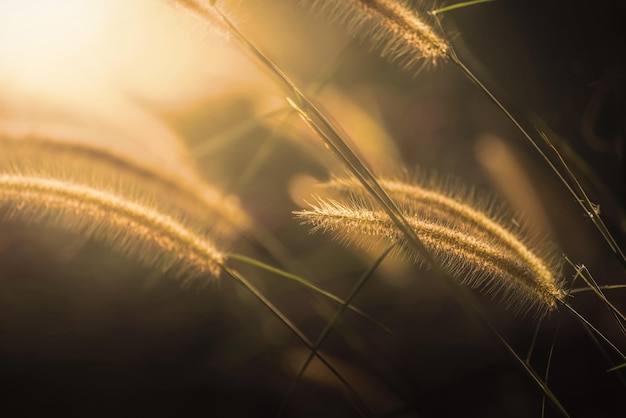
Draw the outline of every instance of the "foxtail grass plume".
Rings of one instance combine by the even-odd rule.
[[[114,250],[126,255],[135,257],[148,266],[158,266],[165,270],[172,271],[188,280],[203,277],[218,277],[225,257],[210,240],[198,235],[173,218],[155,211],[149,207],[130,201],[112,193],[87,186],[55,179],[15,174],[0,174],[0,205],[4,219],[29,223],[40,223],[81,235],[110,245]]]
[[[556,255],[549,245],[520,237],[512,228],[508,228],[485,211],[477,209],[461,198],[441,191],[399,181],[382,179],[380,183],[400,206],[404,215],[427,249],[453,277],[461,277],[461,282],[495,295],[500,295],[506,304],[515,306],[521,311],[535,308],[540,312],[553,310],[566,295],[561,283],[560,264]],[[336,178],[324,186],[336,192],[339,200],[317,197],[310,209],[295,212],[296,217],[317,230],[334,233],[344,244],[385,246],[392,242],[398,242],[403,253],[419,263],[423,263],[423,257],[405,241],[404,236],[384,212],[377,209],[357,180]]]
[[[246,230],[248,219],[236,202],[193,176],[168,175],[165,169],[161,171],[149,164],[143,164],[140,157],[120,154],[79,137],[80,129],[76,131],[77,137],[64,138],[42,133],[32,134],[8,129],[0,133],[0,144],[4,152],[0,156],[0,221],[34,224],[75,234],[80,239],[101,242],[120,254],[136,259],[146,266],[168,271],[186,283],[199,279],[218,278],[226,257],[220,249]]]
[[[433,64],[446,59],[450,48],[448,44],[436,31],[433,24],[427,22],[427,16],[422,16],[404,0],[296,0],[302,4],[308,6],[313,10],[318,11],[329,19],[343,24],[354,35],[359,37],[379,51],[382,56],[397,63],[404,69],[417,69],[423,62]]]
[[[93,132],[77,128],[40,126],[36,131],[26,130],[15,124],[0,123],[0,142],[3,152],[0,156],[0,172],[6,171],[39,175],[43,173],[63,179],[72,179],[82,184],[91,184],[98,188],[114,189],[115,193],[131,200],[138,198],[144,201],[150,201],[154,208],[184,219],[189,223],[193,223],[201,230],[209,231],[224,241],[232,241],[251,228],[251,220],[242,209],[236,197],[224,195],[220,190],[201,180],[187,164],[178,170],[156,166],[155,162],[147,162],[143,156],[136,156],[116,150],[114,145],[116,138],[110,135],[106,146],[90,139]]]

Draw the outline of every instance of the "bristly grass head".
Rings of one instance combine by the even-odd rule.
[[[191,176],[168,175],[165,169],[142,163],[140,156],[126,156],[85,141],[75,141],[60,137],[0,132],[0,144],[3,150],[0,160],[0,221],[40,225],[72,233],[84,240],[92,239],[107,245],[114,251],[137,260],[146,266],[168,271],[186,283],[201,279],[198,283],[209,283],[205,278],[218,278],[226,258],[216,242],[225,246],[249,226],[248,219],[236,202],[222,195],[218,190]]]
[[[107,191],[56,179],[15,174],[0,174],[0,199],[3,218],[11,220],[17,220],[28,223],[41,223],[103,242],[122,254],[135,257],[147,266],[158,266],[165,270],[172,270],[186,281],[198,278],[219,276],[225,257],[210,240],[195,233],[178,221],[151,208],[126,199]]]
[[[199,231],[208,231],[225,241],[232,241],[251,227],[251,221],[238,203],[238,198],[225,195],[218,189],[201,180],[190,166],[186,173],[172,168],[157,167],[155,163],[143,161],[143,156],[127,155],[110,147],[88,142],[90,133],[79,129],[63,131],[62,135],[55,134],[53,130],[43,126],[40,132],[31,133],[0,126],[0,145],[4,151],[0,158],[0,172],[18,173],[38,176],[44,174],[49,177],[77,181],[81,184],[89,184],[97,188],[107,189],[127,199],[149,202],[154,208],[196,225]],[[111,141],[117,140],[112,136]]]
[[[305,5],[310,5],[311,9],[318,11],[330,19],[341,23],[354,35],[359,37],[370,44],[380,52],[381,56],[399,64],[402,68],[417,71],[425,64],[435,65],[440,61],[447,59],[450,47],[441,35],[437,33],[433,23],[428,22],[429,16],[420,14],[404,0],[296,0]]]
[[[381,184],[400,205],[409,223],[423,242],[428,251],[439,259],[448,272],[470,286],[481,288],[492,294],[501,296],[506,304],[515,306],[520,312],[536,308],[539,314],[556,308],[558,301],[562,301],[566,295],[561,282],[561,266],[559,259],[547,244],[536,244],[519,236],[512,228],[508,228],[487,213],[475,208],[469,203],[440,191],[398,181],[381,179]],[[334,233],[345,244],[384,246],[397,241],[403,253],[419,263],[424,263],[422,257],[404,240],[403,236],[383,212],[378,209],[355,179],[333,179],[326,187],[335,191],[339,200],[317,197],[311,209],[295,212],[297,217],[317,230]]]

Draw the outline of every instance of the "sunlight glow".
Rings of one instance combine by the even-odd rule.
[[[54,77],[61,66],[68,62],[75,61],[86,54],[94,39],[104,34],[102,21],[105,16],[105,3],[92,1],[77,0],[52,1],[48,0],[5,0],[0,3],[0,54],[3,58],[0,62],[0,75],[7,73],[18,75],[21,80],[32,82],[45,77]]]
[[[250,73],[258,74],[258,70],[249,64],[244,55],[233,49],[223,37],[216,36],[192,16],[182,13],[165,1],[142,0],[1,0],[0,8],[0,89],[22,96],[26,92],[40,98],[57,99],[66,102],[73,98],[89,107],[96,106],[95,97],[104,92],[142,101],[161,108],[174,109],[242,85],[242,80],[248,80],[248,85],[257,85],[259,76],[250,80]]]

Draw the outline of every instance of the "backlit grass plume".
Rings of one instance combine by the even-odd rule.
[[[440,60],[447,58],[449,47],[446,41],[439,35],[431,24],[404,0],[298,0],[301,4],[310,5],[311,9],[318,11],[329,18],[345,25],[349,31],[370,43],[382,56],[398,63],[401,67],[415,69],[418,63],[424,62],[433,64]]]
[[[168,174],[169,169],[142,162],[140,158],[125,155],[89,142],[88,138],[68,138],[35,134],[21,134],[7,130],[0,135],[3,152],[0,158],[0,221],[40,225],[74,234],[80,239],[101,242],[120,254],[136,259],[146,266],[168,271],[186,282],[202,278],[218,277],[226,257],[215,242],[225,246],[247,227],[247,218],[236,203],[189,173],[182,175]]]
[[[0,144],[4,152],[0,157],[0,172],[6,170],[37,175],[43,172],[55,177],[80,179],[79,183],[92,183],[99,187],[114,188],[115,192],[130,200],[140,196],[143,201],[150,201],[155,208],[185,219],[186,221],[214,234],[224,241],[231,241],[250,228],[251,220],[241,208],[236,197],[225,196],[220,190],[202,181],[192,170],[184,171],[155,166],[155,162],[149,163],[137,157],[115,150],[114,144],[107,147],[88,141],[90,133],[76,129],[63,129],[61,135],[44,126],[37,132],[25,132],[5,123],[1,127]],[[106,179],[110,179],[110,184],[106,185]],[[116,138],[109,138],[113,143]]]
[[[555,309],[558,301],[563,300],[566,294],[561,284],[560,273],[560,264],[555,254],[544,244],[533,245],[483,211],[476,209],[458,197],[454,197],[437,190],[393,180],[381,180],[381,184],[400,205],[406,218],[431,254],[441,261],[444,268],[456,277],[461,277],[462,282],[502,297],[505,303],[517,306],[521,311],[535,307],[541,312]],[[305,223],[313,226],[313,231],[333,232],[343,243],[361,245],[387,245],[392,242],[398,242],[403,252],[420,264],[424,261],[418,252],[412,248],[384,212],[376,208],[357,181],[352,179],[334,179],[325,186],[337,192],[340,200],[317,197],[311,209],[295,212],[296,216]]]
[[[484,82],[490,79],[480,68],[474,69],[468,67],[446,39],[444,34],[437,33],[435,15],[476,4],[486,2],[482,0],[463,2],[420,14],[408,0],[296,0],[301,4],[310,6],[313,10],[318,10],[330,20],[339,20],[347,30],[380,51],[382,56],[397,63],[404,70],[415,72],[425,64],[448,60],[454,63],[475,85],[479,87],[502,112],[529,143],[537,150],[564,185],[574,197],[621,263],[626,267],[626,258],[620,246],[596,210],[597,205],[590,200],[589,195],[569,165],[579,165],[579,171],[586,172],[592,171],[583,163],[583,158],[563,158],[572,152],[570,147],[559,139],[537,115],[527,109],[518,109],[506,95],[497,94]]]
[[[40,223],[81,235],[86,238],[104,242],[120,253],[135,257],[148,266],[159,266],[165,270],[173,270],[188,280],[201,277],[218,277],[225,257],[208,238],[199,236],[178,221],[147,206],[126,199],[107,191],[56,179],[15,174],[0,174],[0,204],[4,218],[29,223]]]

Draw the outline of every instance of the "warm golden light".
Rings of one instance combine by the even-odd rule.
[[[0,82],[3,90],[31,94],[39,99],[77,100],[92,110],[96,104],[95,96],[116,94],[146,101],[162,108],[172,109],[231,88],[256,69],[222,37],[217,36],[194,18],[180,13],[166,1],[142,0],[67,0],[59,1],[37,0],[9,0],[0,2]]]
[[[106,3],[100,2],[77,0],[52,1],[44,0],[10,0],[0,3],[0,53],[3,57],[0,67],[0,75],[12,74],[24,82],[39,82],[45,79],[55,78],[67,63],[79,61],[93,45],[99,36],[104,36],[103,23],[107,13]]]

